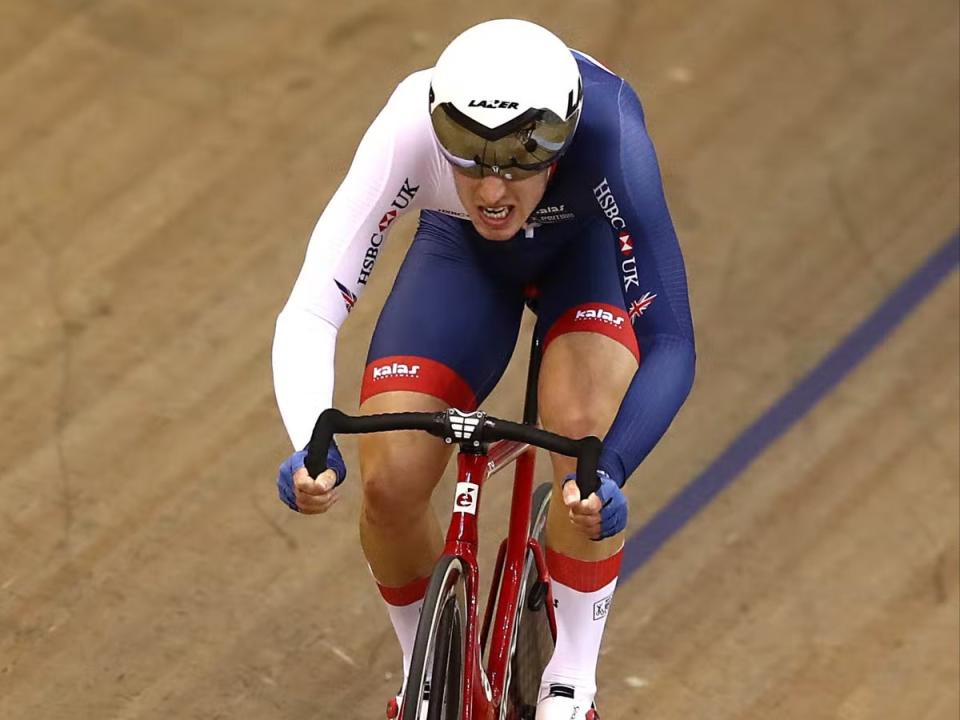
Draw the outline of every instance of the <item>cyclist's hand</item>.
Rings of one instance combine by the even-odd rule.
[[[277,479],[278,493],[281,500],[293,510],[307,514],[317,514],[324,513],[337,503],[339,496],[335,488],[346,478],[346,467],[338,448],[333,442],[328,452],[327,461],[328,468],[315,479],[310,477],[304,466],[306,451],[295,452],[281,464]]]
[[[581,499],[580,492],[575,480],[575,474],[570,474],[564,478],[562,487],[564,504],[568,507],[571,522],[590,539],[599,540],[618,534],[625,529],[628,515],[628,503],[619,486],[604,471],[598,471],[599,488],[585,500]]]

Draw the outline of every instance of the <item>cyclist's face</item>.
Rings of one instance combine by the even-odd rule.
[[[494,174],[479,179],[470,177],[460,172],[454,171],[455,185],[460,199],[478,233],[487,240],[498,241],[508,240],[518,232],[543,197],[547,184],[549,173],[546,169],[536,175],[520,180],[507,180]]]

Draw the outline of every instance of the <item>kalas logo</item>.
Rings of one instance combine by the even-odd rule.
[[[520,105],[516,102],[497,100],[471,100],[468,105],[470,107],[476,107],[492,109],[518,109]]]
[[[393,363],[373,368],[372,374],[373,380],[394,377],[418,377],[421,365],[409,365],[402,363],[395,362]]]
[[[633,247],[632,240],[626,229],[626,222],[622,217],[616,200],[610,188],[608,179],[604,178],[600,184],[594,188],[594,193],[601,210],[608,219],[615,230],[619,231],[618,238],[620,242],[620,251],[625,257],[621,264],[621,271],[625,293],[632,286],[639,288],[639,281],[636,260],[633,256]]]
[[[623,326],[624,317],[617,317],[612,313],[601,308],[592,309],[578,310],[573,321],[590,320],[599,320],[619,328]]]
[[[361,284],[366,284],[375,265],[386,231],[398,215],[398,212],[409,207],[419,189],[419,186],[410,186],[410,179],[406,178],[401,189],[395,197],[389,209],[383,216],[378,225],[378,231],[372,234],[362,264],[360,273],[357,282]]]

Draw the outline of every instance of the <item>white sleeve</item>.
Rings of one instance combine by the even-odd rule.
[[[277,319],[273,347],[273,372],[276,397],[282,419],[295,449],[305,448],[318,415],[332,404],[334,377],[334,351],[337,332],[368,281],[391,224],[398,217],[420,205],[436,183],[435,149],[428,114],[428,73],[422,70],[402,82],[362,139],[348,173],[317,222],[310,239],[302,269],[285,306]]]

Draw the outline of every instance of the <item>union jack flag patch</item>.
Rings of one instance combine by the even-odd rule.
[[[339,290],[346,307],[348,314],[352,309],[357,300],[357,295],[348,288],[335,279],[334,281]]]
[[[652,304],[657,295],[647,292],[638,300],[631,302],[628,312],[632,321],[634,321],[641,316]]]

